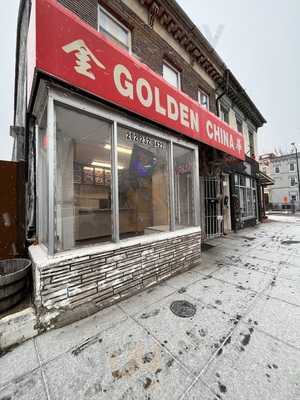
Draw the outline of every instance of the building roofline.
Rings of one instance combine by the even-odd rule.
[[[224,89],[226,84],[224,78],[225,71],[229,69],[229,87],[228,96],[254,124],[258,128],[267,122],[252,100],[233,73],[226,65],[220,56],[182,8],[175,0],[139,0],[141,4],[151,10],[154,4],[159,8],[157,15],[161,25],[165,26],[167,30],[191,55],[217,84],[219,88]]]
[[[226,86],[224,75],[226,70],[228,70],[227,66],[199,29],[175,0],[141,0],[137,0],[144,6],[150,9],[155,3],[159,8],[157,18],[159,18],[161,25],[165,26],[169,33],[189,52],[191,56],[206,72],[214,81],[220,89],[224,90]],[[227,95],[242,112],[254,125],[257,128],[261,127],[266,121],[245,90],[229,68],[229,85]],[[19,75],[19,70],[20,40],[22,20],[26,2],[31,0],[20,0],[19,7],[17,27],[16,49],[15,58],[15,78],[14,101],[14,124],[16,117],[17,93]]]
[[[263,154],[259,156],[259,161],[270,160],[275,161],[279,159],[286,158],[295,157],[295,153],[290,153],[282,155],[276,155],[272,153],[266,153],[268,154]]]

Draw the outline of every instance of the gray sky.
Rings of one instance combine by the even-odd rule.
[[[300,0],[214,0],[209,2],[202,0],[177,0],[196,24],[211,41],[220,55],[239,80],[269,123],[259,131],[259,153],[273,151],[275,147],[285,151],[289,150],[289,143],[294,141],[300,144],[299,98],[300,80],[300,26],[299,22],[300,12]],[[1,95],[0,120],[0,159],[10,159],[11,153],[12,141],[9,136],[9,127],[12,123],[13,109],[14,68],[16,25],[19,0],[11,0],[2,4],[0,10],[0,32],[2,40],[2,57],[0,65],[0,91]]]
[[[300,22],[300,0],[213,0],[209,1],[197,0],[177,0],[198,27],[208,26],[211,38],[215,35],[219,26],[223,26],[223,30],[216,43],[212,43],[221,57],[238,79],[268,122],[264,127],[259,130],[258,139],[259,153],[273,151],[275,146],[285,151],[291,150],[289,144],[294,141],[300,145],[300,122],[298,118],[300,113]]]

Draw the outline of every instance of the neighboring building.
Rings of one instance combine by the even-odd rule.
[[[29,248],[35,271],[35,303],[49,321],[68,311],[77,314],[79,305],[89,311],[105,306],[188,268],[200,258],[202,240],[257,223],[260,218],[261,190],[257,154],[257,131],[266,121],[234,76],[200,32],[174,0],[160,1],[117,0],[113,1],[21,0],[18,27],[15,96],[14,149],[15,159],[25,159],[27,163],[27,237],[38,244]]]
[[[296,209],[300,209],[298,176],[297,161],[295,153],[277,156],[273,153],[260,155],[259,160],[261,171],[271,177],[275,185],[269,186],[265,189],[266,201],[268,205],[268,208],[275,210],[287,209],[291,209],[294,202]]]

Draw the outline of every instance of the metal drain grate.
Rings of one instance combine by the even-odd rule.
[[[177,301],[175,301],[170,305],[170,309],[176,316],[184,318],[189,318],[194,316],[196,312],[196,306],[192,304],[187,301],[181,300]]]

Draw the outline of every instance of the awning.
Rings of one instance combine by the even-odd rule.
[[[259,171],[256,175],[258,180],[259,180],[262,186],[265,186],[274,185],[274,183],[275,183],[273,179],[261,171]]]

